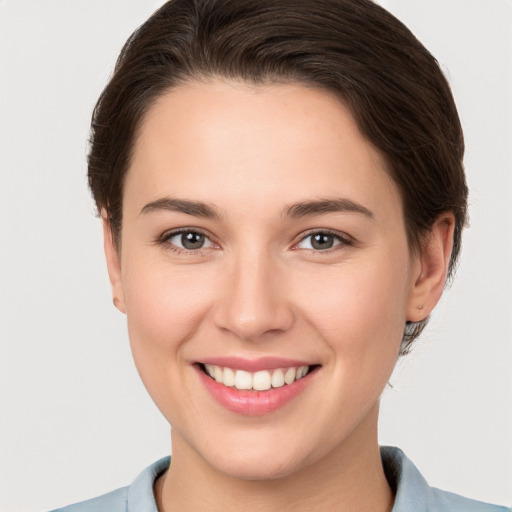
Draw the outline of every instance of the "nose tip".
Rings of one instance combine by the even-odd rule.
[[[218,328],[235,334],[238,338],[249,341],[258,339],[265,335],[284,332],[290,328],[294,320],[293,310],[287,300],[283,282],[275,276],[271,276],[259,266],[258,268],[251,268],[232,276],[219,303],[215,313],[215,321]]]

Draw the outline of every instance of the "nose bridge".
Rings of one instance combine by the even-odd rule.
[[[242,339],[253,340],[266,333],[284,331],[288,329],[293,321],[293,314],[285,293],[283,270],[276,259],[268,249],[256,248],[252,246],[240,251],[232,256],[224,283],[225,288],[222,294],[217,308],[216,319],[218,327],[229,330]]]

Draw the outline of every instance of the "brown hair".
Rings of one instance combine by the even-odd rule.
[[[391,176],[400,189],[408,238],[412,249],[419,251],[422,239],[441,213],[449,211],[455,215],[454,245],[449,270],[452,275],[459,254],[462,230],[466,221],[467,190],[462,162],[464,149],[462,130],[450,88],[435,59],[400,21],[370,0],[173,0],[166,3],[132,34],[121,51],[113,75],[97,102],[92,118],[88,172],[90,187],[99,210],[106,210],[116,242],[119,246],[122,217],[123,183],[130,161],[138,126],[154,101],[171,88],[186,81],[219,77],[255,83],[297,82],[334,92],[351,110],[362,133],[386,158]],[[402,346],[403,354],[426,325],[425,321],[406,325]]]

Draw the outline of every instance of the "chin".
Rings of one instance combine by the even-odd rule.
[[[303,465],[300,462],[284,456],[279,457],[273,456],[269,456],[263,457],[259,455],[252,457],[248,456],[234,457],[230,454],[221,460],[217,459],[212,465],[214,469],[231,477],[236,479],[252,481],[269,481],[285,478],[300,470]]]
[[[233,478],[252,481],[278,480],[289,476],[300,471],[312,462],[307,449],[307,443],[299,439],[284,441],[277,439],[264,439],[255,435],[252,440],[237,439],[233,435],[230,442],[220,442],[216,444],[219,448],[212,451],[211,446],[200,446],[199,454],[214,470]]]

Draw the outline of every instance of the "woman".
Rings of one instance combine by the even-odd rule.
[[[104,223],[105,247],[115,306],[126,314],[135,362],[150,395],[173,427],[173,462],[160,461],[129,488],[78,506],[76,510],[127,509],[191,510],[223,508],[336,510],[339,506],[355,510],[500,510],[428,488],[410,462],[399,450],[378,450],[376,433],[379,397],[400,353],[405,354],[424,326],[457,259],[466,206],[466,190],[462,168],[462,136],[451,94],[434,60],[397,21],[369,2],[291,2],[242,2],[168,3],[130,39],[95,112],[89,164],[90,184]]]

